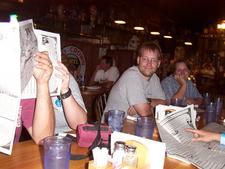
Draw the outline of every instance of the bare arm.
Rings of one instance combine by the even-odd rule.
[[[143,103],[141,104],[137,104],[133,106],[131,106],[128,110],[128,114],[131,115],[139,114],[141,116],[152,116],[153,114],[153,107],[148,103]]]
[[[49,88],[48,83],[49,85],[49,80],[53,71],[51,62],[46,51],[41,53],[37,53],[35,58],[36,64],[33,71],[33,74],[36,80],[37,84],[37,97],[35,110],[32,127],[28,129],[28,131],[35,142],[37,144],[42,144],[41,140],[46,137],[49,136],[53,135],[54,131],[55,123],[55,119],[53,110],[52,101],[50,97]]]
[[[218,133],[210,132],[203,130],[190,129],[186,129],[187,132],[189,132],[193,133],[193,139],[191,140],[196,141],[208,142],[213,141],[220,141],[220,134]]]
[[[184,98],[187,86],[187,84],[186,80],[178,76],[175,76],[175,78],[180,85],[180,87],[176,93],[174,94],[172,98],[173,98],[176,99],[174,98],[183,99]]]
[[[64,111],[68,124],[71,128],[75,130],[76,129],[78,124],[86,123],[87,119],[87,114],[84,109],[80,106],[73,96],[74,95],[70,95],[68,98],[62,99],[62,103],[63,105]],[[69,82],[70,78],[68,69],[60,62],[58,62],[58,66],[56,68],[57,72],[58,70],[57,76],[62,79],[61,94],[65,93],[69,91]]]

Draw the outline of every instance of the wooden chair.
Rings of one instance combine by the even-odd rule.
[[[97,121],[101,121],[102,113],[103,115],[106,104],[108,95],[107,93],[103,93],[103,94],[97,96],[94,103],[94,110],[95,116]]]

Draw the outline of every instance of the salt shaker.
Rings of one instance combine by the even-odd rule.
[[[127,145],[125,147],[125,156],[123,160],[123,164],[126,166],[128,166],[136,168],[137,166],[138,159],[136,151],[136,147],[135,146]]]
[[[125,143],[121,141],[117,141],[116,143],[115,141],[115,146],[114,150],[113,157],[112,161],[113,169],[118,169],[122,168],[122,164],[125,152]]]

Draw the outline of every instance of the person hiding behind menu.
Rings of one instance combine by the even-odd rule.
[[[192,82],[192,81],[188,79],[189,75],[190,75],[190,71],[187,64],[184,60],[179,60],[174,63],[173,74],[172,74],[164,79],[162,80],[161,84],[166,96],[166,99],[169,101],[176,99],[182,100],[182,105],[191,104],[199,105],[202,103],[203,99],[201,95],[196,87]]]
[[[119,75],[119,71],[117,67],[113,66],[113,58],[109,56],[103,56],[100,61],[99,65],[97,65],[95,70],[90,80],[89,85],[100,85],[102,86],[110,89],[115,81],[118,79]]]
[[[22,125],[27,129],[30,135],[37,144],[40,144],[42,139],[55,133],[62,132],[66,132],[72,129],[76,129],[77,125],[83,123],[87,122],[87,115],[83,100],[80,94],[78,85],[71,75],[66,67],[62,63],[58,61],[58,65],[55,67],[56,71],[56,76],[62,79],[62,83],[60,91],[60,97],[50,97],[48,84],[53,70],[51,62],[47,54],[43,54],[43,60],[39,59],[38,62],[40,62],[39,70],[39,74],[35,68],[33,74],[37,81],[37,99],[27,99],[21,100],[21,110],[20,115],[18,119],[18,127],[16,131],[16,136],[14,141],[17,142],[20,136]],[[43,76],[43,80],[41,79],[41,75]]]
[[[102,121],[104,121],[104,115],[110,110],[121,110],[126,112],[126,116],[129,115],[134,116],[132,115],[141,116],[148,116],[153,115],[152,107],[160,103],[163,104],[165,103],[165,95],[161,87],[160,82],[158,77],[155,73],[160,65],[161,53],[159,46],[154,43],[150,42],[146,42],[141,45],[138,49],[137,66],[133,66],[127,69],[113,86],[110,92],[107,102],[103,117],[102,116]],[[151,97],[151,103],[147,100]]]

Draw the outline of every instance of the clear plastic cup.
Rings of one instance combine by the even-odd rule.
[[[152,139],[153,134],[155,126],[155,119],[152,117],[138,117],[137,119],[136,128],[135,135],[146,138],[151,139]]]
[[[125,112],[120,110],[110,110],[108,113],[108,124],[112,129],[114,131],[120,131],[122,130],[125,116]]]
[[[211,122],[216,122],[216,104],[212,102],[210,102],[206,107],[205,117],[206,123],[207,124]]]
[[[216,100],[216,104],[215,102],[216,106],[215,104],[216,108],[215,107],[216,115],[217,119],[220,115],[222,111],[223,103],[223,102],[222,98],[218,97]]]
[[[71,144],[72,140],[66,137],[58,136],[51,136],[44,139],[44,169],[69,169],[70,151]]]

